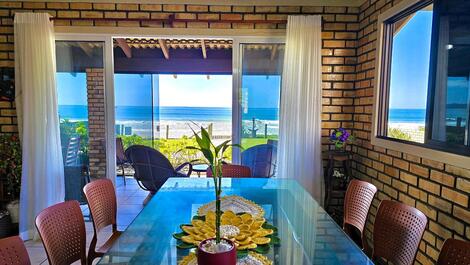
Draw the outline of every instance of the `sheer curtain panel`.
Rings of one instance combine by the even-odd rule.
[[[56,71],[55,54],[55,41],[53,24],[49,19],[49,15],[45,13],[15,13],[14,28],[15,40],[14,44],[15,56],[15,74],[16,104],[20,136],[22,147],[22,179],[20,199],[20,235],[25,239],[32,238],[35,233],[34,218],[41,210],[64,199],[64,173],[60,142],[59,123],[55,75]]]
[[[323,183],[321,149],[321,113],[322,109],[321,68],[321,16],[289,16],[286,37],[286,47],[283,70],[280,111],[280,124],[278,158],[278,176],[296,179],[318,202],[322,204]]]

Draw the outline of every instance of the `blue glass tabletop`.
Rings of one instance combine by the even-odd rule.
[[[326,264],[373,264],[367,257],[307,192],[295,180],[285,179],[235,179],[225,178],[223,182],[223,195],[239,195],[258,204],[264,208],[266,220],[278,227],[278,234],[281,240],[280,245],[270,249],[266,256],[276,264],[293,264],[297,265]],[[176,249],[177,240],[172,237],[173,233],[181,232],[179,225],[189,223],[200,206],[214,200],[213,180],[205,178],[170,178],[124,232],[98,264],[152,264],[157,265],[176,264],[192,250]]]

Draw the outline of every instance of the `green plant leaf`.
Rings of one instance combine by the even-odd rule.
[[[194,150],[202,150],[200,148],[192,146],[188,146],[186,147],[185,148],[185,149]],[[177,152],[182,151],[181,149]]]
[[[185,242],[179,242],[181,243],[177,244],[177,248],[182,249],[189,249],[197,247],[195,246],[197,245],[187,243]]]
[[[249,252],[248,250],[237,250],[237,259],[239,259],[243,258],[247,256]]]
[[[227,140],[223,142],[216,147],[215,148],[215,152],[218,156],[220,151],[220,150],[224,150],[227,148],[223,148],[232,140],[228,139],[230,140]],[[223,152],[222,153],[223,155]]]
[[[174,233],[173,236],[175,239],[181,240],[182,237],[188,235],[188,234],[184,232],[179,232],[181,233]]]
[[[205,221],[205,216],[201,216],[195,215],[195,217],[194,215],[192,219],[195,220],[200,220]]]
[[[192,226],[192,224],[182,224],[178,227],[180,227],[181,230],[183,226]]]
[[[272,235],[268,237],[271,238],[270,244],[276,246],[280,245],[280,238],[276,236]]]
[[[209,149],[201,148],[201,151],[206,159],[212,164],[214,160],[214,157],[212,151]]]
[[[277,227],[276,227],[273,225],[266,222],[261,226],[265,229],[271,229],[276,232],[277,232]]]
[[[209,135],[207,131],[202,127],[201,126],[202,145],[200,145],[202,149],[210,149],[211,145],[211,140]]]
[[[269,244],[265,244],[263,245],[259,245],[253,250],[256,251],[258,253],[262,254],[266,254],[268,253],[270,248]]]

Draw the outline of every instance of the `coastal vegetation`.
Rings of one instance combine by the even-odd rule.
[[[388,137],[396,139],[404,140],[406,141],[410,141],[412,140],[412,136],[409,134],[403,131],[398,128],[389,128],[388,131]]]

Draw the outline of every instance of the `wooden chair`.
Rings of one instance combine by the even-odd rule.
[[[367,245],[364,234],[364,230],[369,210],[375,195],[377,188],[373,184],[355,179],[350,181],[350,182],[345,195],[344,205],[343,229],[362,249],[367,248]]]
[[[250,168],[246,166],[230,164],[223,164],[222,167],[222,175],[223,177],[234,178],[248,178],[252,176]],[[212,171],[209,167],[207,170],[207,175],[208,177],[212,177]]]
[[[412,265],[415,259],[418,248],[427,223],[427,218],[422,212],[412,207],[396,201],[383,200],[380,205],[375,220],[373,235],[373,250],[372,259],[383,258],[395,265]]]
[[[439,256],[437,263],[437,265],[466,265],[470,264],[470,242],[450,238],[445,241]]]
[[[94,233],[89,249],[88,256],[88,264],[92,264],[93,260],[97,257],[103,256],[111,247],[115,241],[121,234],[121,232],[117,230],[117,223],[116,219],[117,213],[117,201],[113,183],[108,179],[99,179],[101,180],[96,180],[86,185],[83,190],[88,203],[92,220],[93,221]],[[102,246],[97,249],[96,248],[99,232],[104,228],[112,225],[112,233],[111,235]]]
[[[86,265],[86,236],[84,219],[78,201],[69,201],[60,203],[47,208],[40,212],[36,218],[36,226],[46,251],[47,257],[50,265],[60,265],[71,264],[79,260],[82,265]]]
[[[17,236],[12,236],[4,239],[0,239],[0,265],[30,265],[31,263],[29,258],[28,253],[23,242],[21,238]]]

